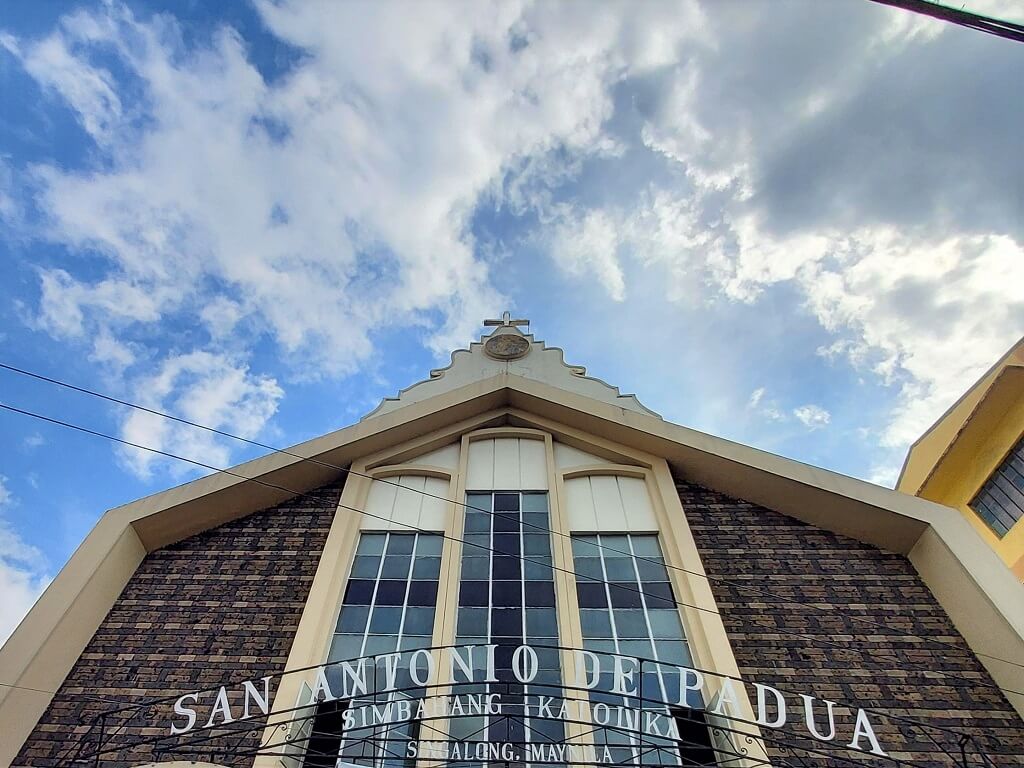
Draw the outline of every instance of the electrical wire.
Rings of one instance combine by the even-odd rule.
[[[955,8],[927,0],[872,0],[872,2],[919,14],[1014,41],[1024,43],[1024,26],[1018,23],[1000,19],[959,8]]]
[[[312,457],[306,457],[287,449],[280,448],[129,401],[5,363],[0,362],[1,369],[153,415],[303,461],[406,490],[461,507],[493,514],[488,510],[481,510],[466,502],[458,501],[439,494],[404,486],[395,481],[361,472]],[[594,548],[661,565],[669,569],[729,586],[747,593],[759,595],[790,604],[831,613],[841,613],[843,609],[834,605],[800,601],[763,588],[748,585],[725,578],[639,556],[604,544],[588,542]],[[965,650],[957,643],[933,637],[929,638],[906,632],[893,633],[891,626],[867,617],[844,613],[843,617],[864,625],[883,629],[892,634],[921,641],[935,643],[960,651]],[[524,518],[522,524],[531,528],[564,538],[572,539],[572,534],[527,522]],[[987,658],[1024,669],[1024,664],[974,650],[975,655]]]
[[[248,477],[232,470],[220,468],[210,464],[130,441],[79,425],[6,404],[0,402],[0,409],[19,414],[138,449],[160,455],[233,477],[287,493],[292,497],[318,498],[310,494],[256,478]],[[441,537],[468,546],[506,556],[514,557],[524,562],[539,563],[524,556],[475,543],[403,522],[396,521],[353,507],[338,503],[339,507],[393,525],[400,525],[412,531]],[[616,584],[617,589],[642,595],[644,599],[653,598],[678,608],[685,607],[719,616],[721,612],[701,606],[694,605],[661,596],[651,595]],[[775,628],[776,633],[798,637],[849,652],[849,646],[812,635]],[[564,574],[606,585],[611,582],[567,569],[545,563],[540,563]],[[1024,696],[1024,692],[1005,688],[994,683],[988,683],[982,680],[973,680],[976,685]],[[949,671],[920,668],[925,671],[936,672],[944,676],[953,676]],[[909,667],[918,666],[908,662]]]

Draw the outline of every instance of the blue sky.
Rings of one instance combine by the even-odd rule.
[[[892,485],[908,444],[1024,332],[1024,163],[1019,146],[1024,106],[1011,96],[1024,79],[1024,46],[859,0],[632,4],[598,3],[124,3],[7,3],[0,18],[0,360],[274,444],[288,445],[349,424],[479,335],[481,320],[508,308],[531,319],[536,335],[673,421],[875,482]],[[8,413],[0,416],[0,634],[9,632],[105,509],[193,478],[193,469]],[[0,400],[219,466],[256,455],[248,448],[0,371]],[[1021,12],[1013,0],[987,0],[968,7],[1008,17]]]

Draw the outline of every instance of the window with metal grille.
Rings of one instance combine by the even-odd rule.
[[[327,675],[334,688],[343,689],[335,662],[430,647],[434,625],[443,535],[422,533],[363,532],[360,537],[331,648]],[[405,654],[397,672],[397,691],[378,693],[386,678],[379,666],[370,673],[367,696],[344,702],[325,702],[318,705],[307,750],[305,766],[335,765],[338,760],[378,768],[411,768],[416,760],[405,757],[409,740],[417,740],[418,724],[415,720],[374,727],[357,727],[343,733],[343,711],[374,705],[383,706],[400,698],[415,700],[424,696],[425,689],[412,685]]]
[[[669,706],[666,702],[679,702],[680,680],[674,665],[690,666],[692,661],[657,535],[627,534],[572,535],[577,594],[585,649],[599,654],[624,656],[637,660],[640,671],[637,696],[609,694],[610,682],[590,694],[591,701],[655,711],[675,719],[680,733],[680,740],[654,737],[648,734],[611,728],[598,728],[594,734],[595,743],[608,745],[615,763],[627,765],[716,765],[709,735],[701,710],[703,704],[694,696],[687,707]]]
[[[1022,437],[968,505],[1000,539],[1024,516],[1024,437]]]
[[[547,494],[542,492],[468,493],[457,619],[457,645],[496,645],[496,676],[499,682],[460,687],[459,693],[501,693],[503,715],[453,718],[449,726],[451,739],[470,741],[509,742],[516,744],[557,743],[564,739],[564,726],[561,721],[536,717],[528,702],[540,695],[559,696],[561,681],[558,646],[558,631]],[[536,650],[539,670],[530,685],[518,684],[512,672],[512,652],[525,642]]]

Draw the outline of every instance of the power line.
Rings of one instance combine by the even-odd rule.
[[[380,478],[342,466],[280,448],[190,420],[38,373],[0,362],[0,368],[31,378],[137,410],[303,461],[399,488],[462,507],[494,515],[488,510],[481,510],[466,502],[459,501],[423,490],[408,487],[387,478]],[[831,613],[842,613],[838,606],[802,601],[781,595],[770,590],[736,582],[724,577],[710,575],[680,566],[675,566],[606,545],[590,543],[596,548],[621,555],[634,557],[639,561],[658,564],[672,570],[726,585],[736,589],[788,603]],[[936,643],[957,650],[963,650],[959,644],[937,638],[924,638],[919,635],[899,631],[898,636]],[[892,631],[890,625],[854,614],[841,614],[846,618],[864,625]],[[572,539],[572,534],[555,530],[533,523],[527,522],[524,518],[523,525],[563,538]],[[974,650],[974,654],[1024,669],[1024,664]]]
[[[928,0],[871,0],[874,2],[931,17],[936,19],[1018,42],[1024,42],[1024,25],[1006,20],[999,19],[959,8],[954,8]]]
[[[72,423],[9,405],[0,402],[0,409],[19,414],[152,453],[160,455],[287,493],[293,497],[317,498],[310,494],[256,478],[248,477],[232,470],[219,468],[213,465],[140,444]],[[339,507],[393,525],[397,524],[412,531],[436,536],[497,554],[513,557],[527,563],[538,563],[571,576],[606,585],[612,582],[530,559],[523,555],[504,551],[399,521],[395,521],[360,509],[339,503]],[[721,613],[715,610],[656,595],[648,595],[637,589],[632,589],[616,584],[617,589],[642,595],[646,599],[652,598],[675,607],[686,607],[721,617]],[[848,646],[808,634],[775,628],[775,632],[800,638],[848,651]],[[976,685],[1024,696],[1024,692],[1005,688],[982,680],[973,680]],[[937,672],[945,677],[953,675],[943,670],[927,669],[924,671]],[[907,663],[911,668],[917,665]]]

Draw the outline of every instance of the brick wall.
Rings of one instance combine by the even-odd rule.
[[[1024,725],[905,558],[800,522],[758,506],[677,479],[677,488],[708,576],[729,580],[710,582],[744,678],[785,690],[873,708],[883,748],[894,758],[920,766],[958,766],[963,764],[943,752],[959,753],[955,737],[939,729],[950,728],[969,732],[996,766],[1024,765]],[[769,747],[776,765],[894,765],[842,748],[852,735],[852,711],[837,709],[838,737],[831,747],[799,738],[804,731],[801,699],[794,695],[789,702],[789,720],[798,722],[782,736],[788,742],[825,749],[822,755]],[[765,590],[794,603],[745,590],[743,586]],[[918,728],[895,717],[925,722],[933,729]],[[839,611],[810,608],[808,602],[829,604]],[[968,765],[983,765],[979,757],[970,755]],[[876,622],[881,626],[867,625],[853,616]]]
[[[148,554],[80,657],[17,758],[16,766],[64,766],[92,716],[114,707],[96,699],[135,703],[281,672],[342,490],[339,482]],[[217,756],[218,748],[252,748],[261,734],[258,729],[202,744],[200,754],[158,753],[152,745],[140,745],[103,755],[103,768],[137,765],[159,757],[208,760],[228,765],[251,765],[253,759]],[[111,717],[108,738],[123,745],[166,735],[171,705],[165,704]]]

